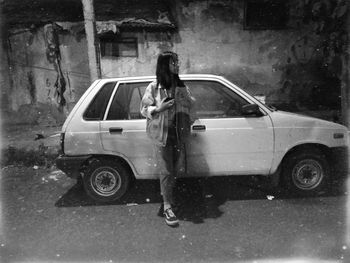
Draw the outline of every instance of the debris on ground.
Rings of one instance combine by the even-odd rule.
[[[269,200],[273,200],[274,198],[275,197],[271,195],[267,195],[267,199]]]
[[[126,206],[137,206],[139,204],[135,203],[130,203],[126,204]]]

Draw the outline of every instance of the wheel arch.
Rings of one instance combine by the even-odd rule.
[[[330,152],[330,148],[327,146],[322,144],[316,143],[306,143],[304,144],[296,145],[288,150],[283,157],[280,163],[280,165],[284,165],[283,164],[288,157],[296,152],[301,151],[308,151],[317,150],[324,154],[326,158],[329,157]]]
[[[303,144],[292,148],[286,154],[282,160],[280,165],[281,165],[280,181],[282,187],[291,192],[303,196],[308,196],[321,193],[325,191],[327,186],[331,179],[332,171],[330,163],[328,159],[331,153],[331,149],[324,145],[320,144]],[[294,169],[300,167],[296,170]]]
[[[273,181],[274,186],[276,186],[280,185],[281,181],[282,173],[284,164],[288,158],[290,156],[295,153],[299,151],[306,151],[317,150],[324,154],[326,158],[329,158],[331,154],[331,150],[328,146],[318,143],[305,143],[303,144],[295,145],[295,146],[291,148],[285,153],[277,167],[275,171],[275,172],[270,175]]]
[[[125,168],[126,168],[130,176],[130,179],[134,180],[136,178],[135,175],[134,171],[129,163],[123,158],[119,156],[111,155],[106,155],[100,154],[102,155],[93,155],[85,161],[82,165],[80,169],[80,175],[84,177],[84,173],[88,166],[95,160],[103,159],[106,160],[111,160],[116,162],[120,164]]]

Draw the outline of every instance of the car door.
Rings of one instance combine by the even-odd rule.
[[[243,116],[242,111],[242,106],[250,103],[247,99],[243,97],[223,83],[218,81],[202,80],[187,80],[186,84],[190,89],[193,96],[196,100],[194,108],[197,118],[192,127],[191,135],[187,147],[187,163],[188,173],[192,175],[232,175],[255,174],[268,174],[271,167],[273,155],[273,132],[272,123],[268,115],[264,114],[260,116]]]
[[[136,171],[136,175],[145,176],[154,176],[156,166],[154,158],[152,141],[148,137],[146,133],[146,120],[140,113],[140,102],[146,88],[150,82],[132,82],[118,83],[116,89],[112,95],[112,99],[108,106],[108,110],[103,121],[100,122],[100,130],[102,146],[105,150],[113,154],[121,156],[129,161],[129,162]]]

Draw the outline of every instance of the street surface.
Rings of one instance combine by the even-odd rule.
[[[158,181],[137,181],[127,195],[120,201],[107,205],[97,204],[86,196],[81,185],[57,170],[37,167],[23,167],[9,166],[1,169],[1,194],[0,263],[15,262],[258,262],[350,262],[348,257],[347,196],[346,186],[336,186],[321,197],[303,198],[288,196],[284,193],[274,193],[264,188],[257,188],[254,178],[238,177],[180,181],[176,193],[180,209],[178,213],[180,220],[180,227],[170,228],[157,214],[161,199],[159,193]]]

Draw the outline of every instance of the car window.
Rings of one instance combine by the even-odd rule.
[[[243,116],[241,112],[242,106],[249,104],[246,100],[224,85],[220,83],[212,81],[185,81],[186,85],[190,88],[192,94],[196,101],[194,108],[198,118],[226,118],[241,117]]]
[[[104,85],[95,96],[91,103],[89,105],[86,111],[84,112],[83,117],[86,120],[102,120],[105,112],[106,107],[110,98],[111,94],[116,83],[115,82],[111,82]]]
[[[140,114],[140,103],[143,95],[147,86],[148,85],[144,85],[140,87],[138,87],[133,89],[130,101],[129,108],[130,115],[130,119],[139,119],[146,118]]]
[[[143,82],[141,83],[121,83],[118,87],[114,97],[107,116],[107,120],[122,120],[141,119],[145,118],[140,114],[140,103],[143,95],[147,86],[148,86],[149,82]]]

